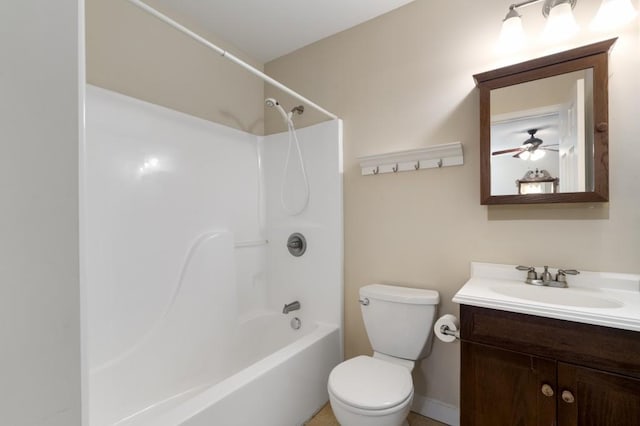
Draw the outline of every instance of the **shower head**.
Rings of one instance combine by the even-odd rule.
[[[268,107],[275,107],[281,114],[285,122],[285,123],[290,124],[291,120],[291,114],[287,114],[283,107],[282,107],[276,99],[272,98],[266,98],[265,101],[265,105]]]

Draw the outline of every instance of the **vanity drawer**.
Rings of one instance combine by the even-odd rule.
[[[617,373],[632,377],[640,378],[640,332],[631,331],[522,314],[465,305],[460,306],[461,321],[461,339],[465,341],[486,344],[510,350]]]

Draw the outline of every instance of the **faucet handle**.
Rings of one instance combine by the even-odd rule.
[[[531,266],[525,266],[520,265],[516,266],[516,269],[522,271],[535,271],[535,267]]]
[[[534,266],[525,266],[519,265],[515,267],[517,268],[515,269],[522,271],[527,271],[527,280],[537,280],[537,273]]]
[[[566,275],[576,275],[580,273],[580,272],[574,269],[565,270],[561,269],[558,269],[555,280],[558,282],[566,282]]]

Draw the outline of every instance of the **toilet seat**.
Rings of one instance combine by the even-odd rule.
[[[330,393],[344,404],[351,407],[363,410],[388,410],[401,405],[413,396],[413,385],[411,375],[408,369],[402,366],[367,356],[359,356],[339,364],[333,369],[329,377],[328,386]]]

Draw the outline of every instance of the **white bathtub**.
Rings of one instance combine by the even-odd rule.
[[[305,324],[298,330],[293,330],[289,324],[295,313],[287,315],[273,313],[257,317],[238,326],[234,334],[229,350],[219,351],[227,354],[224,359],[218,358],[209,365],[205,361],[200,365],[193,366],[185,376],[159,386],[149,387],[143,373],[136,379],[136,368],[126,368],[126,373],[105,369],[99,372],[104,378],[93,380],[90,390],[91,406],[91,426],[113,425],[124,426],[137,426],[214,425],[227,426],[238,425],[291,426],[303,424],[328,400],[326,385],[330,370],[341,361],[339,330],[337,326],[322,324]],[[165,371],[156,371],[162,376]]]
[[[191,425],[294,425],[302,423],[327,400],[326,382],[330,369],[341,360],[341,341],[337,327],[314,323],[341,324],[343,288],[342,257],[342,215],[341,122],[333,121],[302,129],[298,132],[313,197],[306,211],[293,219],[278,208],[283,174],[288,148],[288,133],[259,137],[95,87],[87,87],[87,137],[82,205],[87,217],[82,237],[85,251],[83,282],[83,347],[88,385],[82,389],[90,426]],[[287,239],[292,232],[304,232],[310,248],[302,259],[293,258],[285,248]],[[280,311],[282,304],[300,300],[302,308],[285,316]],[[293,315],[302,318],[303,328],[295,332],[288,324]]]

